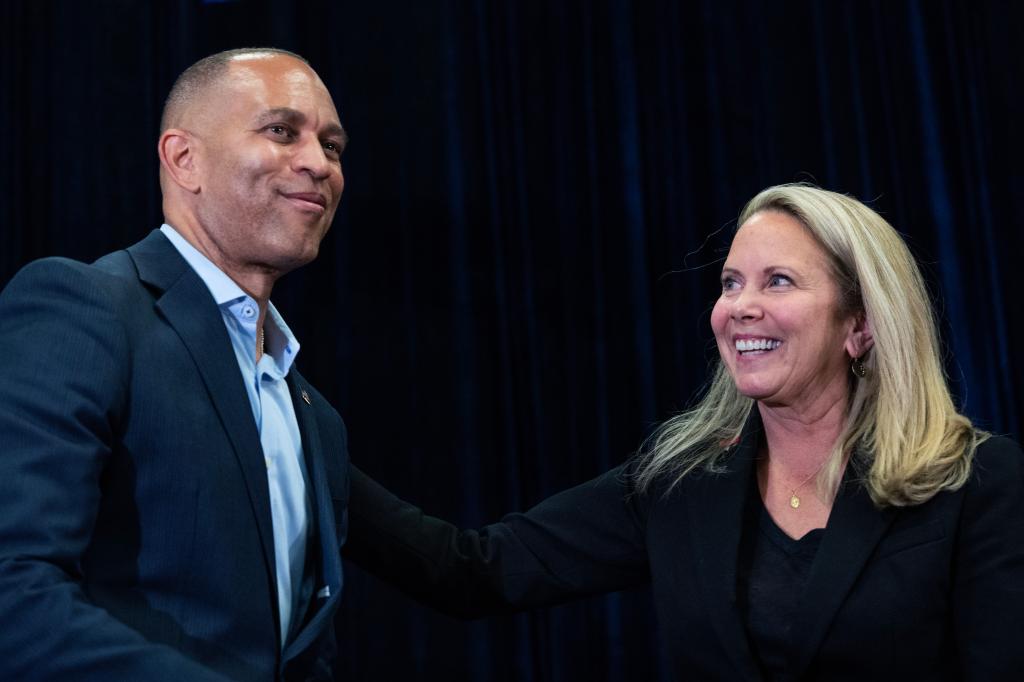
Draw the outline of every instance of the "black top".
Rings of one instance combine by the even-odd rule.
[[[744,622],[753,651],[767,680],[780,681],[795,679],[790,662],[796,655],[800,633],[793,628],[811,568],[825,529],[812,530],[799,539],[793,539],[777,526],[762,502],[754,476],[751,488],[752,498],[747,506],[741,540],[737,576],[739,583],[737,592]]]

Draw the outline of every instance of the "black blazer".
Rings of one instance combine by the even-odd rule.
[[[663,488],[642,495],[633,490],[626,465],[551,498],[523,514],[513,514],[479,531],[461,531],[398,500],[353,469],[348,555],[420,599],[453,614],[467,616],[547,605],[649,582],[673,668],[679,680],[762,680],[737,603],[737,563],[744,506],[749,502],[760,424],[756,410],[728,459],[726,473],[692,475],[667,494]],[[945,492],[917,507],[877,510],[850,467],[831,514],[804,594],[794,596],[800,607],[794,627],[801,645],[790,666],[795,679],[840,680],[1024,680],[1024,461],[1020,447],[1006,438],[994,437],[979,447],[971,481],[957,492]]]
[[[265,463],[246,391],[220,312],[205,285],[162,234],[156,231],[139,244],[88,265],[60,259],[41,260],[22,269],[0,296],[0,622],[0,680],[274,680],[283,677],[331,679],[327,665],[335,646],[330,622],[341,592],[340,544],[344,541],[348,475],[345,433],[341,418],[293,368],[288,379],[301,435],[313,504],[311,549],[320,593],[301,632],[281,650],[272,527]]]

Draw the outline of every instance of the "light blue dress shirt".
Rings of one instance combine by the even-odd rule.
[[[301,440],[294,408],[285,378],[299,350],[299,344],[273,304],[269,303],[264,323],[265,351],[258,364],[254,361],[259,310],[257,302],[169,225],[164,223],[160,229],[208,287],[222,314],[247,391],[255,422],[258,429],[267,471],[273,527],[282,648],[287,641],[294,616],[301,616],[303,605],[308,604],[312,587],[311,576],[304,575],[311,503],[306,491],[307,473],[305,469]]]

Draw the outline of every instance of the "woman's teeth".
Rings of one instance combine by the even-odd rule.
[[[735,341],[736,350],[740,352],[765,351],[770,351],[779,347],[782,342],[774,339],[763,338],[761,339],[739,339]]]

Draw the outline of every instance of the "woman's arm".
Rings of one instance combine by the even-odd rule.
[[[622,467],[551,497],[525,513],[508,514],[500,522],[475,530],[462,530],[395,497],[353,466],[349,507],[349,536],[342,555],[417,599],[448,614],[467,618],[554,604],[589,595],[613,591],[641,584],[649,580],[643,516],[643,500],[633,492]]]

